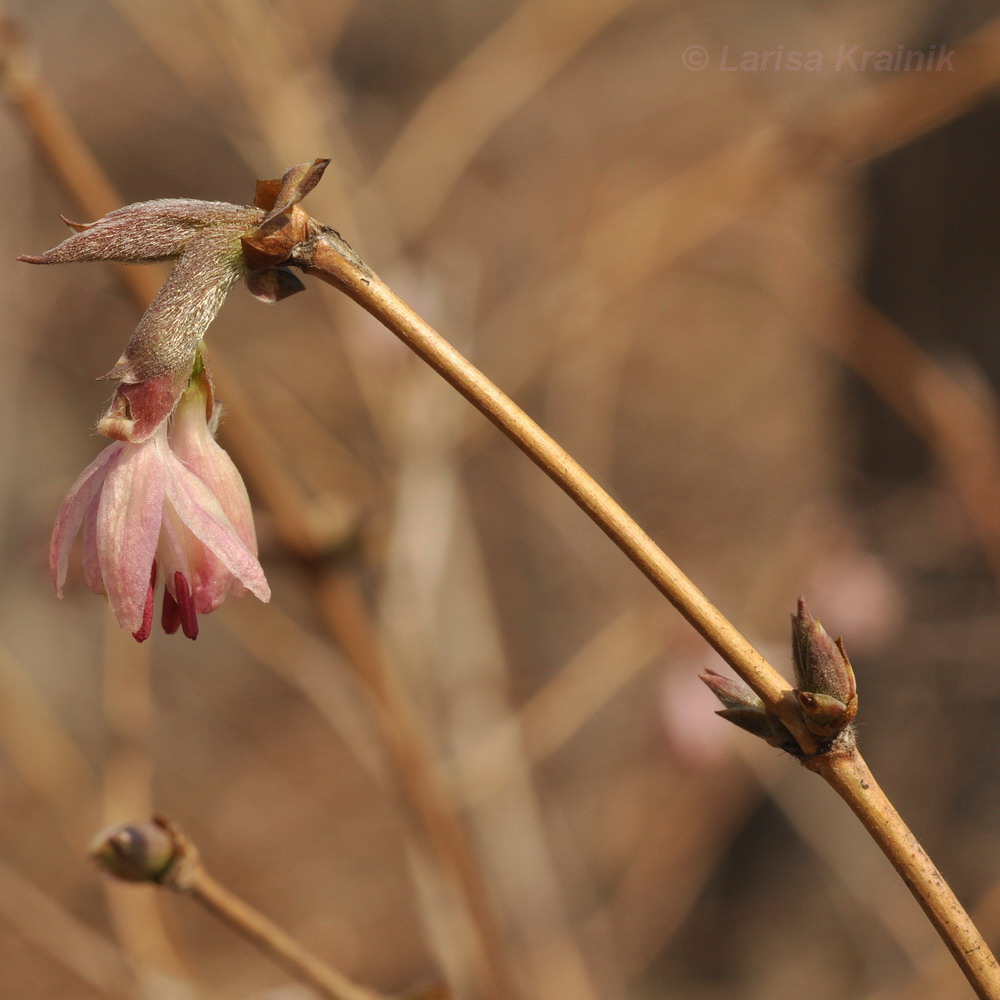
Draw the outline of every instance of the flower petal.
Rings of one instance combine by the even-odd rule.
[[[97,517],[99,506],[100,496],[95,496],[88,507],[84,519],[82,531],[82,565],[85,581],[88,587],[93,593],[101,595],[106,594],[101,574],[97,530]]]
[[[205,484],[218,502],[229,522],[248,549],[256,556],[257,544],[251,506],[243,479],[227,452],[218,444],[207,424],[203,391],[195,391],[183,396],[175,412],[169,432],[169,442],[173,454]],[[222,412],[220,405],[216,404],[213,420]]]
[[[74,483],[62,504],[57,516],[50,542],[50,565],[53,587],[57,596],[61,598],[68,568],[68,560],[73,541],[80,528],[88,509],[101,492],[109,472],[118,460],[125,445],[116,443],[105,448],[81,474]]]
[[[162,567],[165,580],[165,586],[172,594],[175,576],[178,572],[190,579],[194,575],[193,571],[199,556],[200,545],[174,511],[170,503],[165,503],[157,552],[157,557]]]
[[[121,459],[108,474],[101,496],[96,525],[101,573],[111,609],[122,627],[135,633],[142,625],[151,570],[160,532],[166,475],[159,437],[140,445],[125,444]],[[165,429],[159,433],[165,439]]]
[[[217,500],[207,485],[177,459],[171,455],[167,464],[166,497],[176,513],[195,537],[203,543],[225,568],[264,603],[270,599],[270,589],[258,560],[239,536]],[[193,592],[197,595],[199,583],[190,580]]]

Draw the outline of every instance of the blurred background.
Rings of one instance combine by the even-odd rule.
[[[62,604],[50,594],[46,561],[51,522],[68,487],[104,444],[91,431],[111,392],[104,382],[162,272],[134,268],[131,287],[110,263],[31,269],[12,258],[50,248],[67,234],[58,216],[89,219],[126,202],[173,196],[249,203],[256,180],[322,155],[333,161],[305,208],[339,230],[389,284],[536,418],[614,494],[735,624],[787,674],[789,617],[799,593],[851,653],[860,684],[860,744],[883,785],[993,942],[1000,943],[1000,783],[994,714],[1000,705],[1000,435],[997,420],[1000,211],[1000,4],[887,0],[880,5],[592,0],[380,2],[376,0],[9,0],[2,9],[3,361],[0,380],[0,994],[34,1000],[298,1000],[311,994],[189,900],[104,880],[84,858],[87,841],[105,825],[164,812],[185,827],[213,874],[342,971],[386,995],[431,996],[426,985],[447,980],[454,998],[588,1000],[970,997],[917,906],[843,804],[811,773],[719,720],[697,673],[725,666],[590,522],[499,433],[358,308],[324,284],[271,307],[236,289],[208,336],[226,414],[220,437],[248,478],[273,602],[233,601],[205,620],[197,643],[160,634],[139,648],[84,585],[76,559]]]

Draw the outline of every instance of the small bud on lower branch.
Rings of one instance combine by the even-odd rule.
[[[151,820],[113,826],[97,835],[90,848],[90,855],[106,873],[127,881],[153,883],[186,895],[230,926],[292,974],[304,981],[329,1000],[387,1000],[382,994],[356,983],[308,951],[279,927],[215,880],[203,867],[197,847],[175,822],[159,814]]]
[[[115,825],[100,832],[91,843],[88,854],[103,871],[117,878],[131,882],[160,882],[171,865],[176,859],[175,845],[169,831],[155,821]]]

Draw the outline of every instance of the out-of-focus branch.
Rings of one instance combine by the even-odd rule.
[[[99,834],[91,848],[92,855],[105,872],[127,881],[159,884],[193,899],[267,955],[292,975],[307,983],[328,1000],[385,1000],[384,995],[354,982],[306,949],[279,927],[217,881],[206,871],[196,847],[175,823],[159,815],[153,821],[116,826]]]
[[[119,951],[112,942],[81,921],[62,905],[8,866],[0,863],[0,921],[10,926],[15,933],[32,942],[100,995],[113,1000],[125,1000],[136,995],[136,979]]]
[[[40,77],[29,49],[24,43],[18,24],[10,17],[0,16],[0,79],[17,104],[36,141],[41,145],[45,161],[51,165],[58,177],[86,214],[95,219],[120,206],[122,202],[106,174],[69,119],[55,95]],[[140,303],[145,306],[154,298],[163,281],[165,271],[160,265],[146,268],[120,268],[122,278]]]
[[[947,368],[855,290],[801,238],[791,238],[779,245],[779,251],[794,268],[795,282],[776,279],[772,286],[788,312],[860,377],[921,438],[945,469],[990,563],[995,580],[1000,581],[1000,511],[995,500],[1000,493],[1000,431],[996,396],[983,378],[976,378],[976,371],[956,372]],[[835,325],[829,322],[830,315],[838,317]]]

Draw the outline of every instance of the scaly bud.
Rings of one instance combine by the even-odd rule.
[[[256,230],[242,237],[243,254],[248,268],[247,286],[255,296],[269,302],[277,301],[303,289],[302,283],[292,272],[281,266],[288,261],[293,249],[311,235],[315,225],[298,204],[318,183],[329,163],[329,159],[319,159],[291,167],[280,179],[258,180],[255,193],[255,206],[267,213]]]
[[[155,815],[151,821],[141,821],[113,826],[98,834],[91,843],[88,853],[103,871],[118,878],[133,882],[153,882],[178,892],[188,892],[196,882],[201,872],[200,856],[197,848],[175,822],[162,815]]]
[[[792,616],[792,643],[793,663],[797,684],[797,697],[807,726],[813,734],[823,739],[831,739],[847,727],[856,716],[858,705],[854,673],[841,639],[833,640],[818,620],[812,617],[803,599],[799,597],[797,613]]]
[[[767,711],[762,700],[742,679],[723,676],[710,669],[699,676],[725,707],[716,714],[776,747],[794,752],[798,748],[795,740],[781,722]]]

